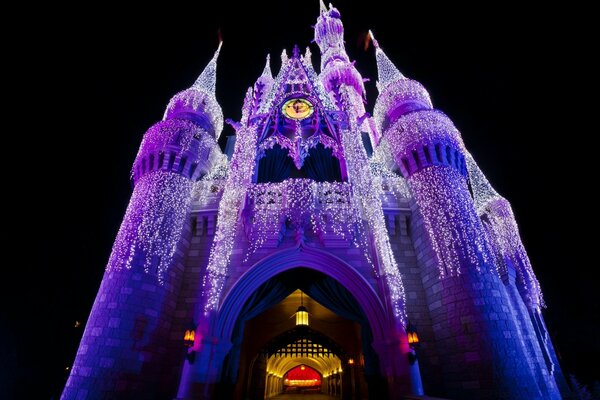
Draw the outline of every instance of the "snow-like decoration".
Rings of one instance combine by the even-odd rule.
[[[377,131],[382,132],[392,123],[402,115],[418,109],[432,109],[433,107],[429,94],[422,84],[416,81],[405,77],[390,60],[374,38],[373,34],[370,30],[369,33],[376,49],[376,55],[378,74],[377,88],[379,93],[374,109],[373,115]]]
[[[362,101],[361,97],[350,87],[343,85],[339,89],[338,97],[342,109],[348,110],[348,126],[342,129],[341,136],[344,153],[348,167],[348,175],[349,181],[352,185],[354,195],[352,199],[357,209],[361,210],[362,217],[367,221],[373,235],[379,268],[378,275],[383,276],[387,282],[394,315],[404,326],[406,325],[405,292],[400,272],[390,245],[389,238],[382,207],[382,198],[383,194],[381,178],[372,174],[367,155],[360,136],[357,123],[358,117],[354,112],[353,104],[358,101]],[[364,249],[366,256],[368,249]]]
[[[369,34],[376,50],[376,57],[378,72],[377,88],[381,92],[385,87],[391,83],[402,79],[406,79],[402,73],[398,69],[393,62],[389,59],[385,53],[380,47],[371,30],[369,30]]]
[[[166,272],[173,262],[189,209],[191,197],[192,183],[188,178],[172,172],[159,170],[151,172],[141,177],[137,182],[113,247],[106,270],[110,271],[140,267],[147,273],[156,274],[160,283],[164,282]]]
[[[257,147],[256,126],[250,125],[248,121],[252,106],[253,91],[250,87],[246,94],[240,123],[240,127],[237,131],[237,138],[232,158],[229,165],[230,169],[219,206],[216,232],[211,250],[207,267],[207,273],[204,277],[203,292],[205,300],[204,309],[205,314],[217,309],[228,269],[235,238],[240,222],[239,215],[244,202],[248,187],[250,186],[256,162],[256,151]]]
[[[192,119],[201,124],[206,125],[206,129],[211,131],[215,137],[219,136],[223,128],[223,112],[215,96],[216,84],[217,61],[222,44],[222,41],[218,47],[211,60],[191,87],[183,91],[176,94],[170,101],[165,111],[163,119],[176,118]]]
[[[486,270],[492,263],[489,246],[485,238],[482,225],[473,207],[466,181],[458,171],[452,168],[434,168],[425,169],[409,178],[411,190],[423,216],[424,225],[431,240],[432,247],[438,257],[438,265],[440,277],[453,276],[461,274],[461,266],[467,263],[476,267],[478,271]]]
[[[367,243],[367,239],[360,215],[352,200],[351,185],[345,182],[318,182],[307,179],[290,179],[280,183],[267,183],[254,185],[249,189],[248,196],[252,211],[247,230],[251,245],[245,261],[258,249],[262,246],[267,238],[274,233],[282,233],[286,228],[286,224],[298,234],[298,240],[302,240],[306,229],[310,229],[316,236],[322,238],[325,233],[330,230],[342,238],[350,240],[356,248]]]
[[[517,272],[517,283],[526,303],[530,308],[537,309],[544,305],[543,295],[538,281],[535,275],[529,258],[521,240],[517,223],[510,203],[496,192],[470,154],[466,153],[466,157],[475,208],[483,222],[488,239],[493,246],[498,270],[500,274],[506,273],[509,265]]]

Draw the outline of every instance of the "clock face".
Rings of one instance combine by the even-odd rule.
[[[314,109],[313,105],[307,100],[302,98],[294,98],[296,99],[291,99],[285,102],[282,108],[282,112],[289,118],[297,120],[301,120],[307,118],[313,113]]]

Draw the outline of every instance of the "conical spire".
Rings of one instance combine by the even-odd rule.
[[[327,8],[323,0],[320,0],[320,13],[323,14],[327,12]]]
[[[285,49],[283,49],[281,55],[281,65],[282,69],[288,63],[289,59],[287,52]]]
[[[304,61],[308,64],[312,64],[312,52],[311,52],[309,47],[307,45],[305,53],[303,57]]]
[[[480,213],[490,201],[501,197],[492,186],[479,167],[470,153],[466,152],[466,159],[470,182],[473,194],[476,210]]]
[[[216,89],[216,79],[217,61],[220,51],[223,42],[221,41],[211,60],[210,61],[192,86],[195,89],[207,93],[214,94]]]
[[[395,81],[402,79],[406,79],[404,76],[391,61],[380,47],[371,30],[369,30],[369,34],[371,38],[376,49],[376,57],[378,72],[378,88],[384,88],[389,84]]]
[[[270,64],[270,54],[267,54],[265,66],[263,71],[261,75],[261,77],[264,77],[273,78],[271,69]]]

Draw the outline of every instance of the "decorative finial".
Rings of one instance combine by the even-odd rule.
[[[270,65],[270,54],[267,54],[265,66],[263,71],[261,75],[262,77],[266,77],[273,78]]]
[[[217,61],[220,51],[223,42],[221,41],[218,46],[218,47],[210,61],[192,86],[194,89],[205,92],[214,94],[216,89],[216,77]]]
[[[312,62],[311,57],[312,59],[312,52],[311,52],[309,47],[307,45],[304,56],[303,57],[305,62],[309,64],[313,63]]]
[[[370,31],[369,29],[368,33],[372,41],[375,48],[378,49],[379,49],[379,45],[371,29]]]
[[[294,45],[293,52],[292,54],[293,58],[300,58],[300,51],[298,45]]]
[[[289,59],[286,49],[283,49],[281,55],[281,64],[282,68],[287,64]]]

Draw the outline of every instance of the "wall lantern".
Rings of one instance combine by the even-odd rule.
[[[195,334],[195,330],[193,329],[188,329],[185,331],[184,338],[184,346],[189,348],[190,346],[191,348],[194,344]]]
[[[413,325],[409,323],[407,329],[407,334],[409,347],[413,349],[419,346],[420,341],[417,333],[416,330]]]
[[[414,326],[410,323],[408,323],[406,331],[407,333],[407,337],[410,350],[408,353],[408,358],[410,365],[414,365],[417,360],[417,356],[416,349],[419,345],[420,341],[418,335]]]
[[[195,334],[196,328],[195,324],[191,323],[189,327],[185,330],[183,342],[185,347],[188,349],[186,354],[186,358],[191,365],[195,362],[196,351],[192,349],[194,345],[195,341]]]

